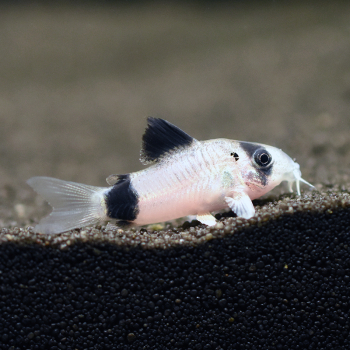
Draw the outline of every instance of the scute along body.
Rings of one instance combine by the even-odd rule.
[[[144,170],[131,174],[132,185],[139,197],[139,214],[135,221],[136,225],[141,225],[168,220],[188,215],[204,214],[213,211],[220,210],[228,206],[223,199],[235,186],[241,186],[243,181],[239,178],[238,165],[230,154],[228,140],[212,140],[214,141],[195,142],[192,146],[172,155]]]
[[[242,191],[247,193],[251,199],[259,198],[265,191],[256,183],[247,185],[245,175],[250,173],[246,171],[245,167],[249,166],[249,160],[247,155],[239,149],[239,142],[223,139],[198,141],[190,147],[173,154],[156,164],[144,170],[131,174],[132,185],[139,197],[139,213],[134,224],[143,225],[161,221],[165,221],[188,215],[206,214],[213,211],[218,211],[228,207],[224,197],[232,197],[237,193]],[[231,154],[233,151],[241,155],[238,162]]]

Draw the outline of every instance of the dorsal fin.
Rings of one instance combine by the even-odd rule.
[[[142,139],[142,147],[140,157],[140,161],[144,164],[149,164],[157,162],[165,155],[172,151],[190,146],[196,140],[179,128],[165,120],[158,118],[149,117],[147,120],[148,124]]]
[[[111,186],[116,185],[114,184],[120,183],[128,179],[129,175],[130,174],[117,175],[119,174],[112,174],[106,178],[106,182]]]

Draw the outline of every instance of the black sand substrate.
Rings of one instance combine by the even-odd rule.
[[[237,218],[229,218],[212,231],[213,237],[203,236],[205,243],[171,247],[147,249],[140,244],[127,247],[113,243],[110,239],[104,241],[80,240],[62,248],[42,240],[34,243],[24,239],[12,243],[9,233],[0,246],[0,349],[201,349],[205,350],[238,349],[348,349],[350,345],[349,299],[350,295],[350,211],[347,206],[316,211],[303,211],[283,214],[264,223],[242,226],[232,234],[225,231]],[[156,235],[150,231],[143,231],[138,236]]]

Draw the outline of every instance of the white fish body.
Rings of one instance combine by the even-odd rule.
[[[28,183],[52,205],[54,211],[36,226],[36,231],[46,233],[57,233],[107,220],[117,220],[118,225],[142,225],[165,221],[189,215],[197,215],[197,219],[206,225],[214,225],[217,220],[209,213],[229,207],[240,217],[251,218],[255,212],[252,200],[268,192],[283,181],[288,181],[292,191],[292,184],[296,181],[298,194],[300,195],[299,181],[309,184],[301,178],[300,166],[281,150],[274,147],[260,144],[222,139],[203,141],[197,141],[175,126],[162,119],[148,118],[148,127],[143,137],[143,147],[141,153],[141,161],[145,164],[152,164],[149,168],[133,173],[124,175],[112,175],[106,180],[113,187],[105,188],[95,187],[44,177],[29,178]]]

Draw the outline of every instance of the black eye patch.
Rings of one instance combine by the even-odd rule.
[[[268,183],[268,177],[271,173],[273,168],[273,164],[272,157],[267,150],[262,147],[261,145],[253,143],[245,142],[240,141],[240,145],[246,153],[248,157],[253,159],[253,163],[257,166],[257,170],[263,186],[266,186]],[[268,161],[264,154],[265,154],[269,157]]]
[[[239,155],[235,152],[233,152],[229,155],[233,156],[236,161],[240,160],[239,159]]]

